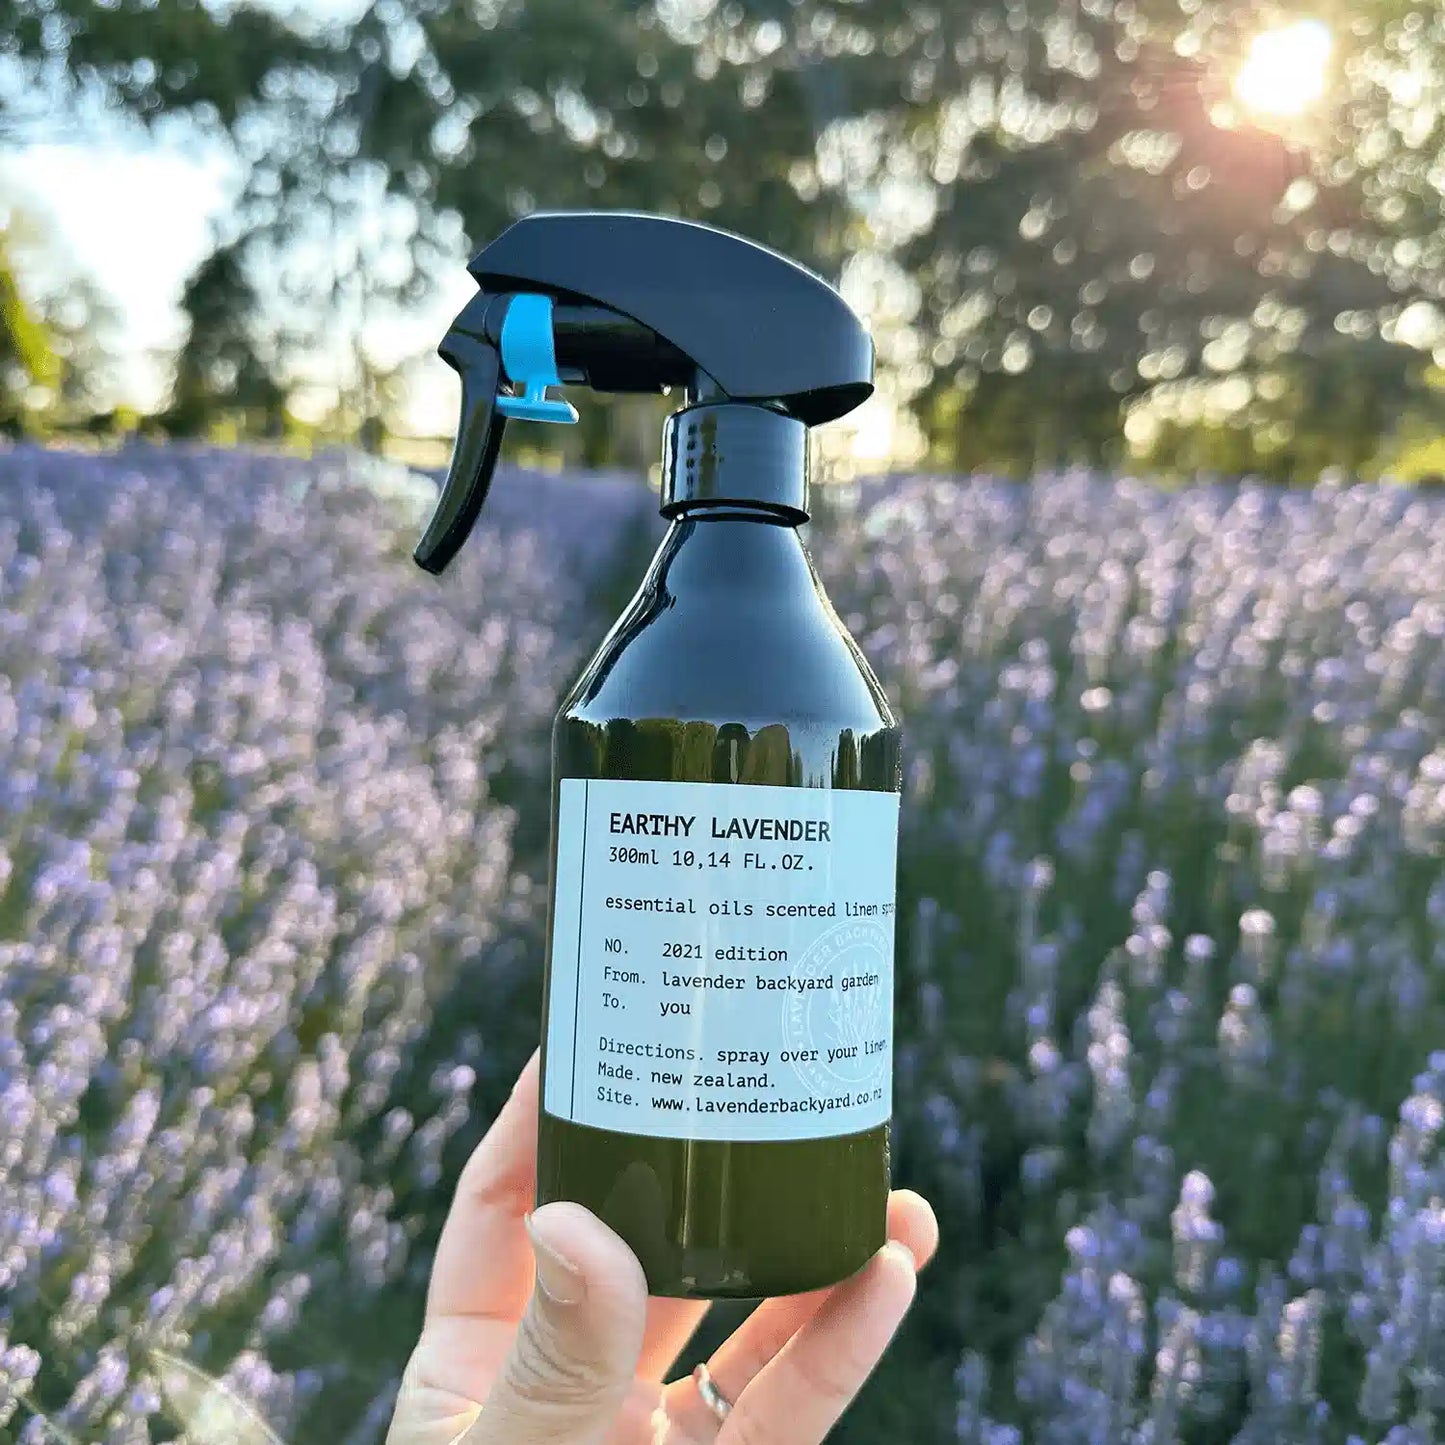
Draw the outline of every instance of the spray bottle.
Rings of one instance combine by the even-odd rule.
[[[639,1257],[654,1295],[748,1298],[813,1290],[847,1277],[884,1244],[889,1170],[895,881],[901,759],[899,731],[879,684],[826,597],[798,532],[808,517],[808,427],[843,416],[872,393],[873,349],[868,333],[836,292],[817,276],[763,246],[700,224],[629,213],[538,213],[517,221],[469,263],[480,290],[456,318],[438,352],[461,375],[461,420],[449,471],[415,561],[440,574],[465,540],[485,499],[507,419],[567,424],[578,414],[548,388],[577,383],[601,392],[683,392],[665,428],[661,511],[671,525],[634,597],[563,702],[554,726],[551,849],[537,1201],[577,1200],[618,1231]]]

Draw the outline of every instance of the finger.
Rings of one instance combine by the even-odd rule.
[[[538,1057],[535,1052],[515,1084],[508,1100],[463,1169],[437,1248],[426,1306],[427,1318],[462,1315],[489,1317],[515,1322],[526,1304],[533,1272],[522,1218],[532,1206],[535,1182],[538,1087]]]
[[[819,1291],[767,1301],[758,1307],[709,1361],[711,1376],[728,1398],[735,1398],[751,1379],[815,1311],[829,1291]],[[644,1379],[662,1379],[705,1317],[708,1303],[659,1299],[651,1301],[639,1372]],[[921,1269],[932,1259],[938,1244],[938,1222],[928,1201],[912,1190],[892,1191],[888,1203],[887,1238],[905,1244]],[[691,1380],[681,1383],[691,1390]]]
[[[764,1301],[737,1329],[708,1362],[711,1375],[720,1390],[730,1401],[739,1398],[747,1385],[817,1311],[838,1286],[827,1289]],[[931,1206],[913,1191],[896,1191],[889,1197],[887,1239],[903,1244],[913,1256],[919,1270],[930,1261],[937,1247],[938,1228]]]
[[[939,1226],[934,1210],[926,1198],[912,1190],[896,1190],[891,1193],[888,1206],[888,1238],[906,1246],[920,1271],[932,1260],[939,1242]]]
[[[718,1388],[728,1400],[738,1400],[747,1386],[813,1316],[838,1286],[805,1294],[767,1300],[760,1304],[708,1360],[709,1371]],[[889,1239],[901,1243],[913,1255],[920,1269],[932,1259],[938,1243],[938,1226],[932,1208],[923,1197],[912,1191],[894,1191],[889,1197],[887,1230]],[[699,1434],[710,1416],[698,1395],[690,1377],[668,1386],[668,1404],[675,1417]]]
[[[658,1382],[665,1376],[708,1312],[709,1301],[658,1298],[649,1301],[647,1325],[638,1367],[639,1377]]]
[[[646,1283],[641,1266],[622,1240],[590,1212],[573,1203],[550,1203],[528,1220],[536,1264],[536,1286],[518,1327],[513,1346],[475,1424],[461,1439],[458,1445],[597,1445],[608,1433],[634,1379],[646,1316]]]
[[[916,1266],[906,1247],[891,1241],[857,1274],[834,1289],[810,1319],[744,1389],[720,1435],[720,1445],[733,1441],[750,1445],[812,1445],[821,1442],[876,1366],[912,1301],[916,1288]]]

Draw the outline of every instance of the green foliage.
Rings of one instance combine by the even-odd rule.
[[[146,125],[183,113],[201,125],[242,129],[289,89],[319,78],[320,42],[305,37],[266,8],[244,3],[220,9],[191,0],[11,0],[0,7],[0,62],[7,63],[9,84],[0,87],[0,146],[102,129],[115,121],[115,112]],[[203,430],[202,413],[222,401],[242,408],[247,430],[270,434],[279,410],[279,384],[241,340],[261,306],[255,293],[236,290],[233,258],[221,252],[202,268],[186,293],[196,304],[187,355],[182,358],[177,394],[165,425],[184,431]],[[78,281],[55,300],[60,314],[52,327],[54,362],[44,380],[57,387],[57,407],[42,420],[74,424],[93,414],[102,430],[106,409],[94,394],[95,342],[111,310],[94,288]],[[0,424],[34,430],[43,418],[21,413],[12,368],[9,382],[0,374]],[[201,378],[230,379],[226,395],[200,390]],[[6,305],[6,331],[18,337]]]
[[[1409,407],[1419,411],[1428,393],[1422,381],[1427,366],[1419,353],[1375,339],[1336,338],[1305,356],[1291,356],[1254,381],[1253,393],[1246,406],[1225,420],[1203,425],[1166,422],[1146,452],[1149,465],[1180,474],[1204,471],[1226,474],[1252,473],[1288,482],[1313,482],[1328,468],[1342,468],[1354,476],[1377,476],[1382,469],[1382,448]]]
[[[48,329],[22,293],[13,264],[8,258],[7,233],[0,229],[0,432],[19,433],[29,411],[29,394],[32,387],[54,385],[60,378],[60,361]]]
[[[1100,466],[1115,462],[1121,454],[1120,399],[1094,367],[1076,357],[1046,352],[1022,376],[998,372],[978,372],[967,385],[934,386],[921,404],[938,464],[959,471],[990,470],[1017,477],[1079,463]]]
[[[321,351],[355,358],[335,415],[374,442],[385,425],[391,383],[363,345],[371,321],[422,301],[440,271],[534,207],[622,207],[694,217],[760,237],[840,280],[854,256],[881,267],[904,294],[877,316],[881,362],[920,419],[936,464],[1023,471],[1064,462],[1116,463],[1125,453],[1123,421],[1163,392],[1238,377],[1255,400],[1190,415],[1163,409],[1147,461],[1175,467],[1194,456],[1282,476],[1307,474],[1325,461],[1363,468],[1386,450],[1398,416],[1421,402],[1420,368],[1394,328],[1407,303],[1445,299],[1445,244],[1437,179],[1445,152],[1445,109],[1434,101],[1445,48],[1445,11],[1411,0],[1313,6],[1336,40],[1326,97],[1311,113],[1267,125],[1241,107],[1231,87],[1252,37],[1291,14],[1171,0],[964,0],[942,7],[911,0],[484,0],[465,6],[375,0],[352,21],[290,20],[252,3],[213,8],[196,0],[13,0],[0,17],[0,55],[15,61],[22,85],[0,93],[0,142],[101,99],[148,123],[180,111],[229,131],[247,179],[215,261],[188,290],[193,338],[181,363],[172,421],[194,431],[212,407],[274,426],[284,379]],[[585,440],[588,463],[613,460],[618,432],[608,421]],[[230,372],[262,400],[231,407]]]
[[[230,126],[281,74],[317,56],[312,44],[266,9],[246,2],[221,9],[190,0],[9,0],[0,10],[0,55],[15,61],[26,84],[15,91],[0,88],[0,140],[45,135],[65,105],[95,94],[145,121],[188,110]]]
[[[1342,312],[1358,327],[1397,301],[1407,281],[1381,262],[1376,214],[1382,207],[1358,165],[1342,163],[1366,138],[1356,126],[1276,133],[1248,123],[1228,94],[1246,40],[1271,17],[1208,5],[1063,6],[974,1],[933,11],[910,4],[876,6],[848,19],[849,41],[873,75],[873,180],[909,184],[928,198],[924,216],[901,241],[896,254],[920,292],[916,324],[929,342],[918,365],[919,407],[939,459],[1020,465],[1057,454],[1097,460],[1101,433],[1117,445],[1121,407],[1178,378],[1267,371],[1329,345]],[[1355,360],[1355,391],[1378,391],[1349,447],[1368,455],[1381,440],[1400,365],[1379,349],[1360,348]],[[1364,15],[1337,28],[1354,61],[1376,40]],[[1008,433],[997,452],[981,443],[1001,428]],[[1341,114],[1352,93],[1340,78]]]
[[[164,429],[176,435],[204,435],[220,414],[250,435],[279,436],[284,428],[285,396],[267,361],[259,352],[252,334],[259,298],[235,247],[222,247],[207,257],[187,283],[181,304],[191,320],[190,332],[179,356],[172,403],[160,419]]]
[[[1402,479],[1424,486],[1438,487],[1445,484],[1445,436],[1438,436],[1432,440],[1404,450],[1393,469]]]
[[[837,268],[846,236],[842,198],[811,206],[792,181],[793,168],[811,161],[819,124],[803,78],[786,56],[767,57],[742,24],[719,32],[712,23],[666,24],[653,4],[510,0],[473,7],[429,7],[404,19],[383,0],[369,9],[351,33],[352,69],[342,75],[336,122],[354,134],[357,161],[384,166],[389,187],[440,219],[459,216],[471,241],[480,243],[520,213],[538,207],[638,207],[703,219],[768,237],[771,243],[817,264]]]

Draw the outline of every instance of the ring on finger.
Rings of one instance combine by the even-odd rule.
[[[700,1396],[708,1409],[719,1423],[725,1423],[732,1410],[732,1404],[717,1387],[706,1364],[700,1362],[693,1371],[693,1378]]]

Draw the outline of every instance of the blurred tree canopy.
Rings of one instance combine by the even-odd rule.
[[[916,412],[937,463],[1024,469],[1071,460],[1115,461],[1127,439],[1162,462],[1306,474],[1319,457],[1365,467],[1403,414],[1439,405],[1422,381],[1431,351],[1445,346],[1439,309],[1445,282],[1445,8],[1407,0],[1311,5],[1334,39],[1320,102],[1272,122],[1250,114],[1233,89],[1251,41],[1297,12],[1211,0],[479,0],[467,6],[376,0],[349,23],[308,23],[242,4],[223,10],[181,0],[14,0],[0,18],[0,50],[28,80],[0,94],[0,138],[23,132],[26,105],[98,92],[146,122],[181,110],[229,132],[247,177],[238,209],[186,293],[193,326],[169,424],[196,426],[221,397],[270,428],[297,362],[340,333],[354,352],[357,424],[374,426],[379,388],[361,336],[378,310],[415,305],[441,269],[532,207],[635,207],[694,217],[756,236],[815,265],[873,313],[889,387]]]
[[[26,403],[33,388],[53,383],[58,377],[59,361],[51,336],[22,292],[9,254],[8,233],[0,230],[0,431],[18,435],[25,420]]]
[[[276,437],[283,430],[285,393],[248,331],[261,303],[232,246],[222,246],[203,261],[186,284],[181,304],[191,320],[190,334],[178,360],[171,405],[160,420],[168,429],[183,434],[200,433],[217,410],[217,398],[226,398],[226,411],[239,414],[240,430]]]
[[[315,45],[273,13],[249,4],[214,9],[193,0],[8,0],[0,9],[0,55],[16,73],[18,83],[0,86],[0,142],[55,138],[57,124],[76,123],[76,104],[87,99],[107,101],[146,123],[179,112],[191,112],[203,120],[235,125],[279,75],[320,57]]]
[[[36,271],[35,260],[43,251],[52,261],[56,249],[44,218],[17,206],[0,214],[0,432],[12,435],[48,432],[58,423],[84,424],[102,408],[93,384],[98,371],[98,354],[113,333],[116,318],[113,306],[86,277],[61,274],[43,288],[24,284]]]

